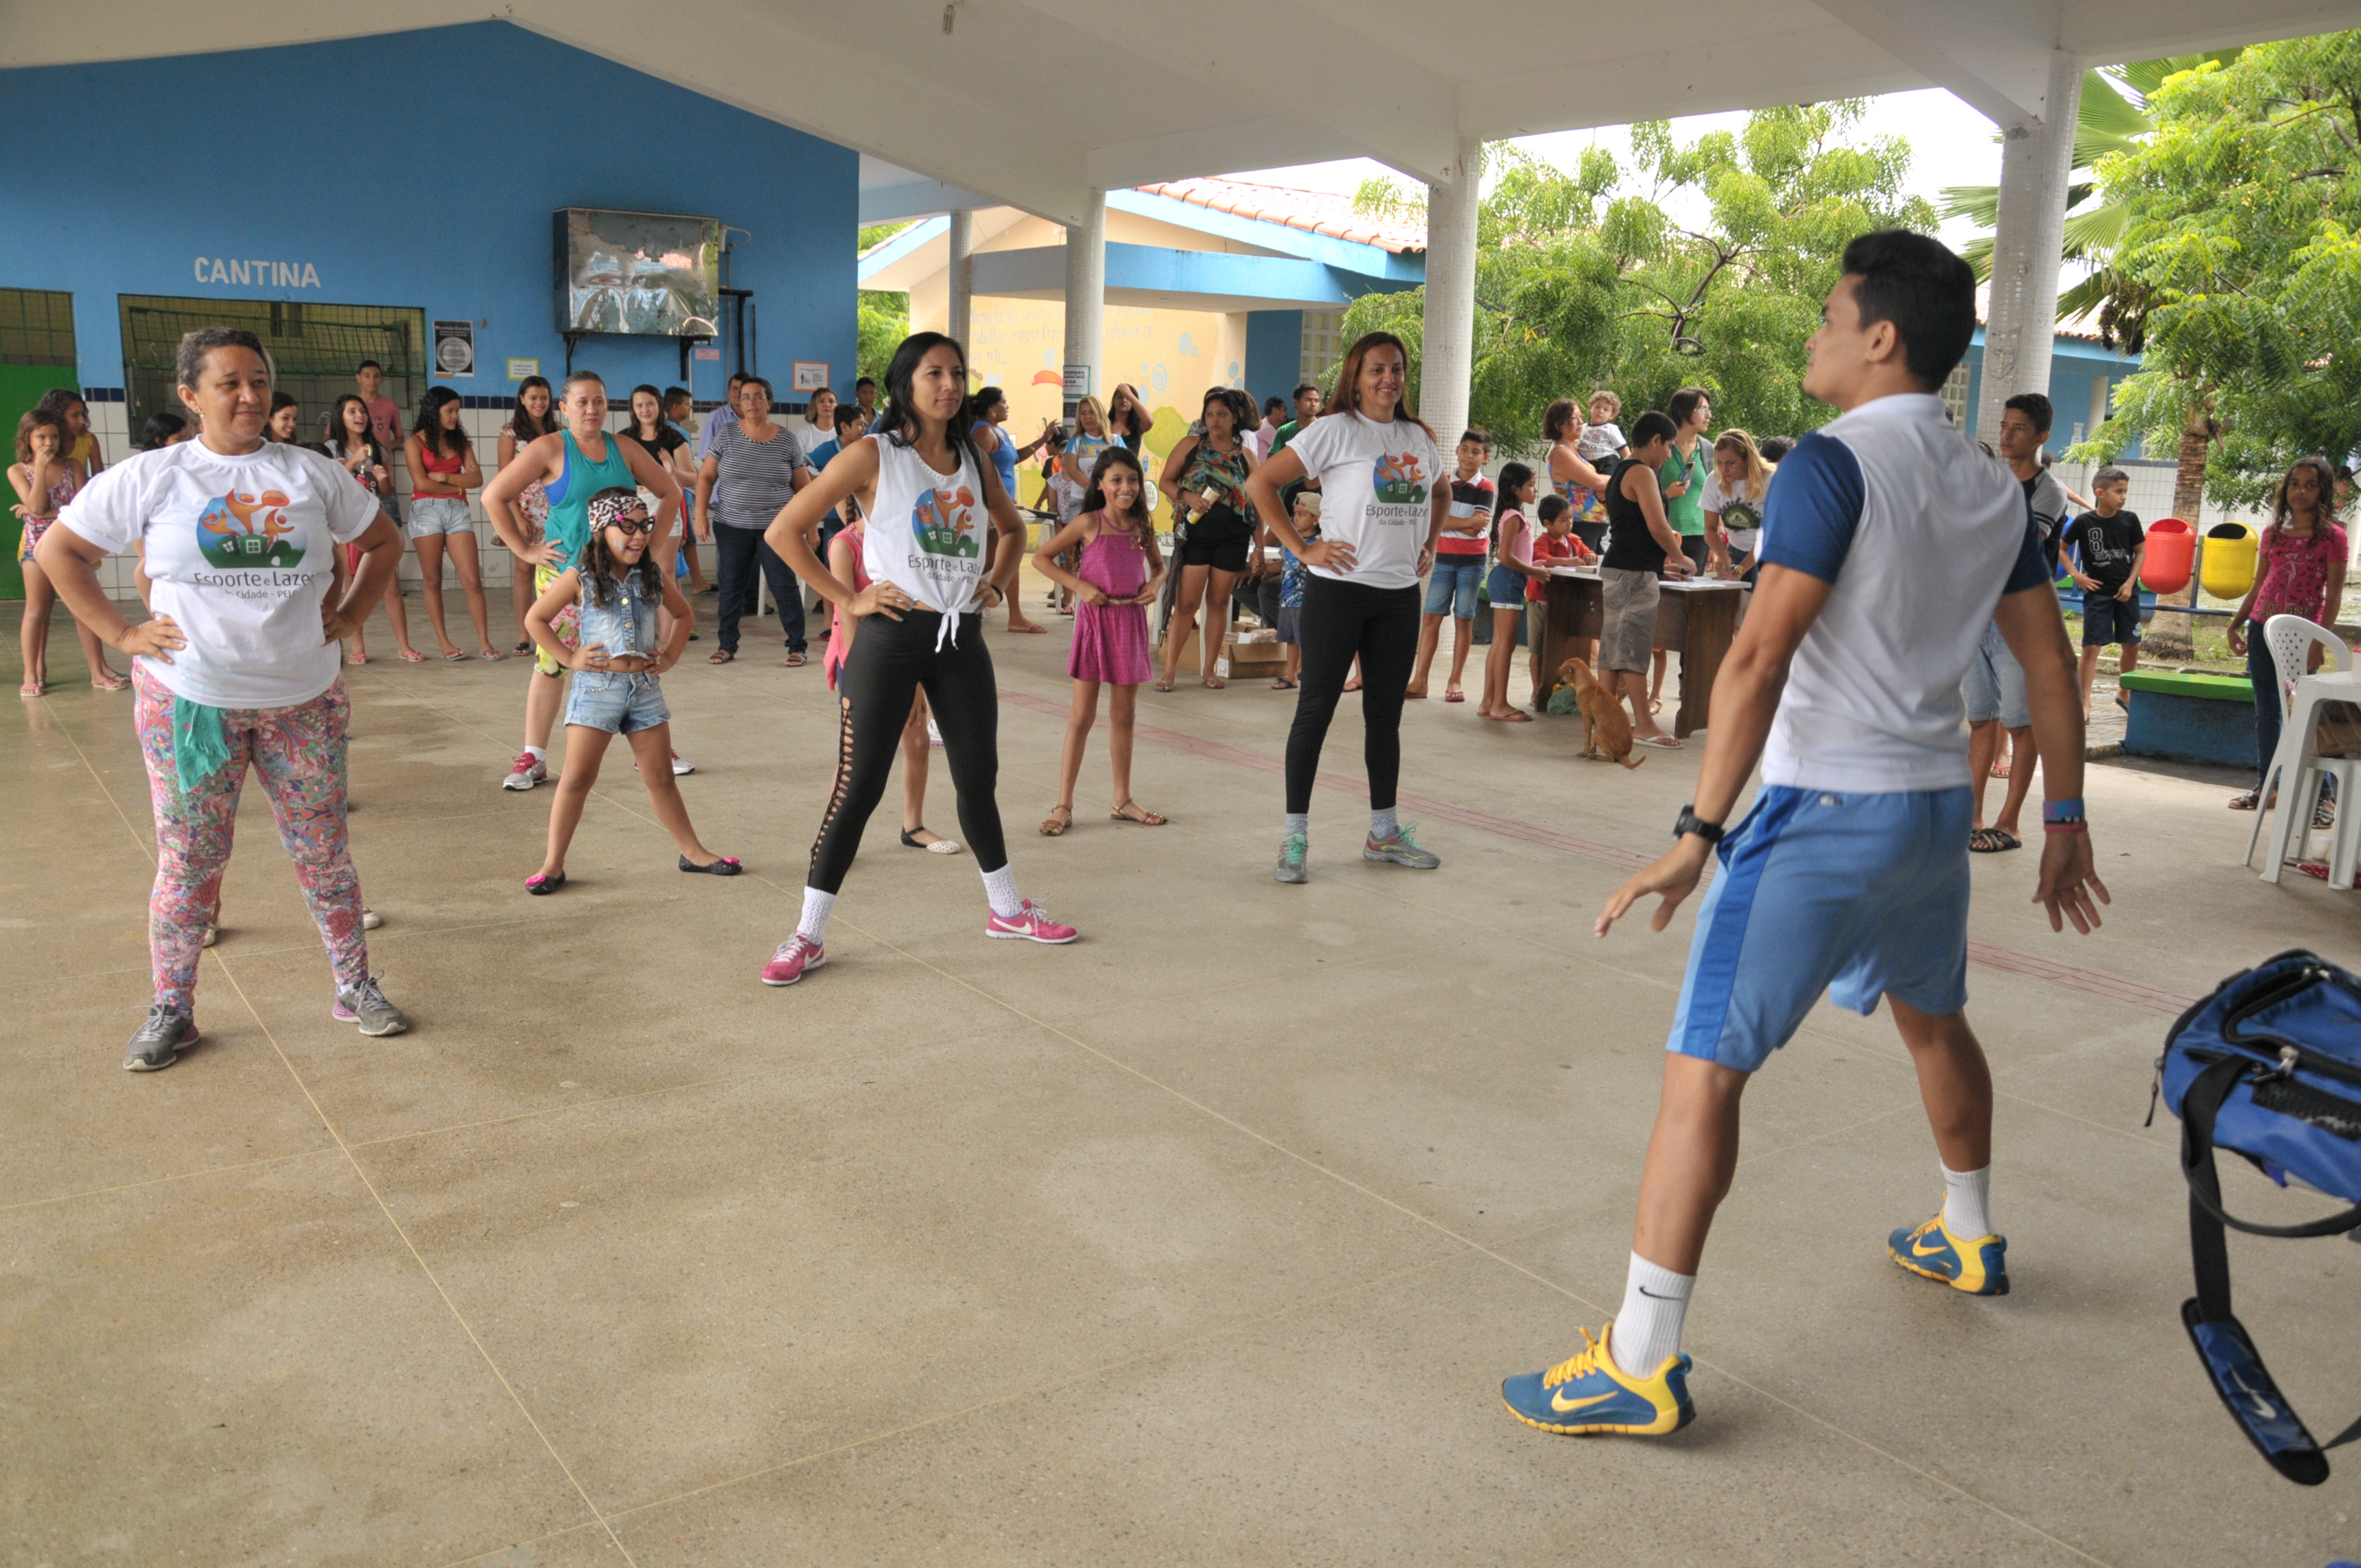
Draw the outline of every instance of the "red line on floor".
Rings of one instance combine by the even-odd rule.
[[[1969,944],[1970,961],[2006,973],[2040,980],[2091,995],[2175,1017],[2197,999],[2114,975],[1973,939]],[[1654,858],[1642,851],[1561,832],[1431,797],[1401,792],[1397,802],[1403,810],[1424,819],[1443,820],[1629,871],[1647,866]],[[1283,761],[1219,742],[1146,725],[1136,727],[1136,739],[1270,775],[1283,774]],[[1003,703],[1062,719],[1070,710],[1065,705],[1003,688]],[[1367,797],[1367,781],[1324,772],[1317,775],[1319,786]]]

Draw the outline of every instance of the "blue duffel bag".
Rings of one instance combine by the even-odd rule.
[[[2336,1235],[2361,1229],[2361,981],[2333,963],[2299,948],[2233,976],[2174,1023],[2158,1068],[2165,1103],[2182,1122],[2181,1164],[2188,1184],[2196,1296],[2183,1304],[2182,1319],[2217,1394],[2263,1455],[2281,1475],[2301,1485],[2319,1485],[2330,1475],[2325,1451],[2361,1438],[2361,1419],[2324,1444],[2315,1441],[2271,1378],[2255,1345],[2233,1312],[2224,1226],[2263,1236],[2298,1238]],[[2214,1155],[2216,1147],[2243,1156],[2282,1187],[2290,1179],[2356,1206],[2308,1223],[2272,1226],[2238,1220],[2224,1208]]]

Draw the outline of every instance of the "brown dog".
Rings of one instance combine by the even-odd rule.
[[[1637,769],[1646,759],[1632,757],[1633,742],[1630,718],[1616,697],[1597,679],[1588,663],[1577,657],[1565,660],[1559,672],[1561,683],[1573,685],[1586,726],[1586,745],[1581,756],[1620,762],[1628,769]]]

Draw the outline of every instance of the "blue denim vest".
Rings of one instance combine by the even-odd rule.
[[[600,646],[610,658],[631,655],[653,659],[662,651],[657,630],[657,611],[660,599],[643,595],[636,570],[625,575],[605,606],[597,604],[586,572],[578,610],[577,646]]]

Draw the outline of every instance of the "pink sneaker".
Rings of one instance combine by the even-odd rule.
[[[822,944],[798,933],[777,948],[773,958],[763,968],[760,978],[765,985],[779,987],[795,984],[808,972],[825,966],[827,959]]]
[[[1051,945],[1062,945],[1076,940],[1079,935],[1077,928],[1050,920],[1043,907],[1032,900],[1026,900],[1018,916],[1005,917],[994,914],[988,919],[986,934],[989,938],[1013,939],[1021,938]]]
[[[516,759],[510,773],[502,781],[501,788],[513,791],[529,791],[548,778],[546,765],[528,752],[522,752]]]

